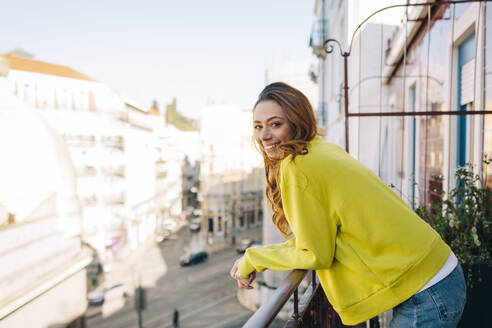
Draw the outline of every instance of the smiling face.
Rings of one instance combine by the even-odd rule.
[[[255,138],[258,144],[265,152],[270,159],[281,159],[282,154],[277,146],[292,139],[293,135],[293,130],[291,125],[284,113],[283,109],[276,102],[269,100],[258,102],[253,113],[253,121],[255,134]]]

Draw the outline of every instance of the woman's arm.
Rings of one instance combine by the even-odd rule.
[[[296,269],[326,269],[330,267],[334,256],[335,242],[338,226],[338,218],[327,216],[326,207],[319,199],[320,194],[317,185],[318,181],[313,181],[311,177],[306,184],[306,178],[294,165],[289,165],[283,172],[281,187],[283,209],[292,231],[296,237],[281,244],[267,245],[262,247],[248,248],[242,260],[238,264],[239,271],[245,278],[253,271],[261,272],[267,269],[281,271]]]

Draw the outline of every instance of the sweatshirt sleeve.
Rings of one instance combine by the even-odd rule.
[[[335,241],[338,225],[336,216],[328,217],[326,208],[319,200],[320,187],[316,185],[315,177],[308,177],[292,163],[287,164],[281,171],[282,177],[280,185],[284,212],[290,227],[295,236],[284,243],[247,249],[242,261],[237,265],[242,276],[247,276],[254,271],[262,272],[266,269],[280,271],[285,271],[295,269],[312,269],[316,270],[327,269],[331,266],[334,255]]]

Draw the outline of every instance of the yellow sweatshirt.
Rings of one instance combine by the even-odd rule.
[[[296,269],[312,269],[316,271],[327,298],[346,325],[355,325],[394,307],[412,296],[432,278],[446,262],[451,250],[431,227],[414,213],[411,208],[394,193],[377,175],[354,159],[338,146],[315,138],[310,144],[308,154],[299,156],[292,161],[290,156],[282,160],[280,171],[281,177],[280,186],[284,211],[294,237],[283,243],[248,249],[238,267],[241,274],[247,276],[254,271],[262,272],[267,269],[281,271]]]

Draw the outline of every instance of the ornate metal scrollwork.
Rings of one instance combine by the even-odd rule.
[[[333,52],[334,50],[333,44],[331,43],[336,43],[338,46],[340,50],[340,55],[343,56],[347,54],[348,56],[348,54],[343,52],[343,48],[340,42],[336,39],[331,38],[326,40],[325,40],[323,44],[323,47],[326,53],[329,54]]]

